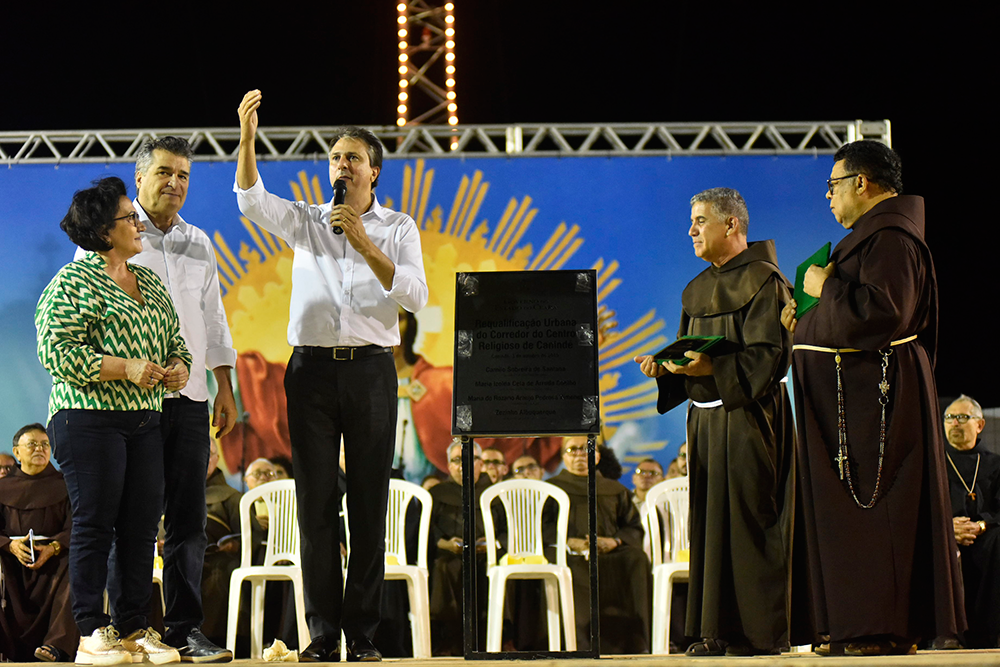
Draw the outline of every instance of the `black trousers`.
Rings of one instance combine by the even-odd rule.
[[[380,608],[384,574],[384,539],[389,477],[394,449],[398,386],[392,354],[384,353],[344,362],[294,351],[286,370],[285,381],[290,436],[295,470],[307,625],[311,636],[339,637],[342,628],[348,642],[364,637],[371,640],[380,621]],[[346,464],[348,516],[351,528],[351,554],[345,587],[342,580],[339,546],[341,540],[337,486],[341,435],[344,443]]]

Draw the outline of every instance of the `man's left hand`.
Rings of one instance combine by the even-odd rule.
[[[217,428],[215,436],[217,439],[226,435],[231,432],[235,425],[237,420],[237,409],[231,386],[224,389],[221,386],[215,398],[213,410],[212,426]]]
[[[803,285],[803,291],[807,294],[816,298],[820,298],[823,286],[828,277],[832,274],[835,268],[835,262],[831,262],[822,268],[817,265],[813,265],[809,267],[805,275]]]
[[[177,358],[171,358],[168,362],[167,373],[163,380],[164,387],[169,392],[173,392],[178,391],[184,388],[188,382],[189,376],[187,368],[183,361]]]
[[[687,351],[684,356],[693,360],[686,365],[677,365],[669,361],[663,366],[667,371],[673,374],[677,374],[695,377],[709,376],[713,374],[713,366],[711,357],[703,353],[692,351]]]
[[[619,546],[619,542],[615,538],[598,536],[597,539],[597,543],[598,553],[602,554],[611,552]]]
[[[350,205],[346,204],[343,204],[332,207],[331,212],[330,223],[331,227],[338,226],[342,228],[348,241],[356,251],[362,252],[367,244],[370,242],[360,217]]]

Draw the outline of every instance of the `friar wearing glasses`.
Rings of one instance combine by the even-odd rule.
[[[996,648],[1000,643],[1000,539],[1000,469],[1000,456],[981,446],[980,435],[986,425],[980,403],[963,394],[945,409],[944,427],[947,440],[946,455],[954,533],[960,549],[969,628],[964,637],[964,645],[969,648]],[[958,641],[937,640],[941,648],[960,648]]]
[[[657,378],[659,393],[657,409],[662,413],[688,403],[688,464],[690,491],[690,574],[685,635],[703,639],[687,647],[690,656],[773,654],[788,643],[788,622],[791,500],[789,477],[794,448],[791,409],[783,383],[791,357],[791,337],[776,318],[790,298],[787,281],[778,268],[773,241],[747,242],[748,214],[745,200],[735,189],[713,188],[692,196],[690,234],[696,256],[712,264],[698,275],[684,288],[679,335],[722,336],[726,339],[706,353],[688,352],[689,364],[658,363],[648,356],[636,357],[645,375]]]
[[[819,299],[818,305],[796,321],[794,301],[782,313],[782,321],[794,334],[793,364],[798,436],[798,514],[796,520],[796,592],[793,643],[818,643],[817,652],[871,655],[912,653],[917,638],[953,638],[964,629],[963,595],[949,501],[945,451],[934,377],[938,308],[938,293],[932,257],[924,238],[924,203],[921,197],[902,195],[901,160],[890,148],[876,141],[860,141],[845,145],[836,153],[826,196],[836,221],[851,232],[837,244],[826,267],[812,266],[805,275],[805,292]]]

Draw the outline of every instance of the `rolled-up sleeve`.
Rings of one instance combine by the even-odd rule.
[[[408,224],[401,226],[397,257],[391,258],[395,266],[392,288],[386,295],[408,311],[415,313],[422,309],[427,303],[429,294],[423,264],[422,250],[419,233],[415,223],[411,220]]]
[[[37,351],[41,363],[54,378],[76,386],[82,386],[99,381],[103,354],[87,343],[88,322],[96,318],[96,311],[101,301],[86,282],[59,272],[43,292],[36,310],[35,321],[37,332]]]

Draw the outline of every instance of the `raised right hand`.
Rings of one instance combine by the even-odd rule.
[[[258,121],[257,110],[260,105],[262,95],[260,90],[252,90],[247,92],[242,100],[238,110],[238,114],[240,119],[241,135],[241,139],[252,139],[255,135],[258,125]]]

